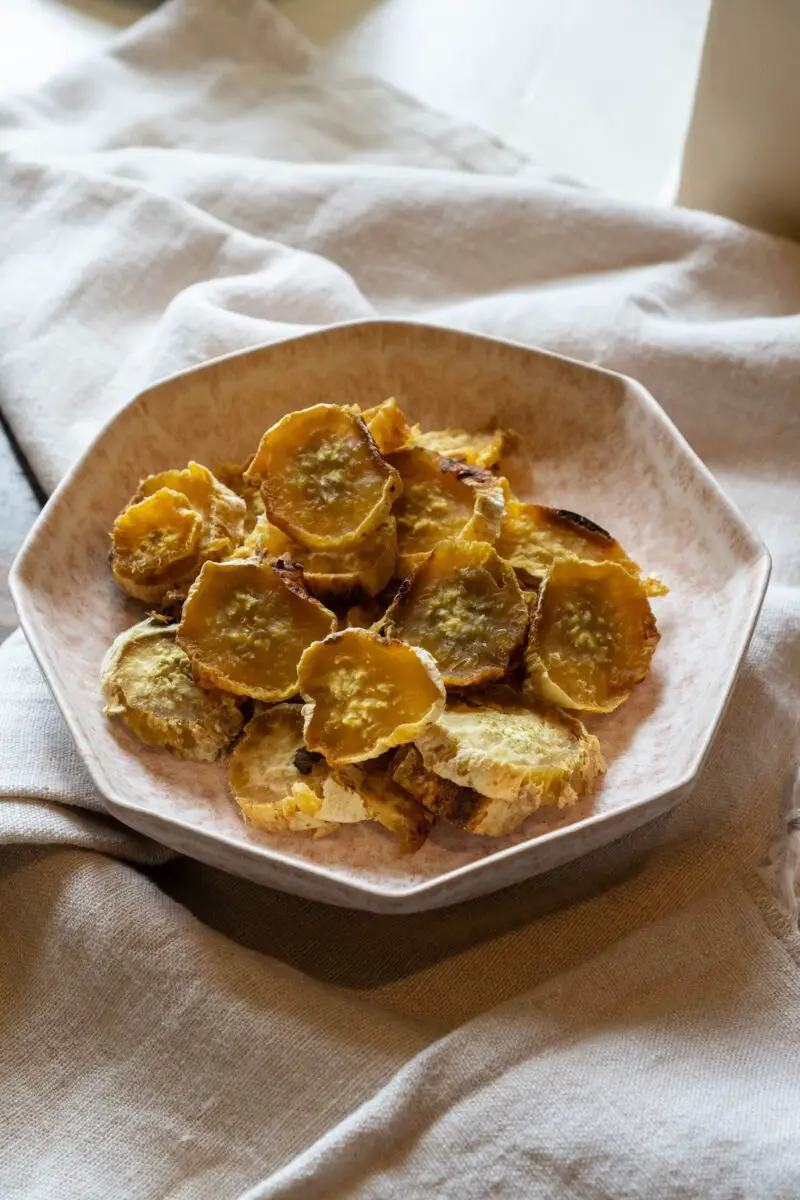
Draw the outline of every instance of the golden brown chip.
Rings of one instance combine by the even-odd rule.
[[[244,500],[218,480],[206,467],[193,461],[184,469],[171,469],[146,478],[140,484],[135,499],[144,498],[163,488],[168,488],[182,494],[202,519],[201,561],[218,560],[228,556],[244,536],[246,509]]]
[[[126,507],[114,522],[111,535],[112,546],[110,559],[111,569],[116,582],[129,595],[152,604],[160,603],[167,591],[182,579],[195,573],[201,562],[202,519],[179,492],[166,488],[162,488],[143,499]]]
[[[605,766],[598,742],[575,717],[545,704],[527,702],[503,688],[467,702],[454,702],[414,739],[426,770],[458,786],[461,792],[432,791],[424,802],[437,813],[474,833],[503,836],[516,830],[528,816],[544,804],[566,807],[590,792]]]
[[[438,670],[428,652],[394,641],[386,641],[367,630],[352,628],[331,635],[310,647],[303,655],[299,668],[300,687],[305,700],[305,739],[309,749],[322,753],[331,765],[351,763],[373,758],[392,747],[412,739],[423,725],[434,718],[443,707],[445,692]]]
[[[442,457],[455,459],[471,465],[491,470],[499,465],[506,435],[501,430],[478,432],[472,432],[461,429],[450,429],[423,431],[415,426],[414,430],[413,443]]]
[[[176,626],[146,620],[119,635],[106,654],[102,668],[102,688],[108,715],[119,716],[144,743],[168,748],[178,758],[205,761],[215,760],[242,728],[242,716],[233,697],[216,690],[205,690],[194,681],[190,661],[176,643]]]
[[[380,633],[426,649],[436,661],[446,687],[460,687],[487,683],[501,678],[508,670],[511,654],[523,643],[528,623],[528,608],[513,570],[488,543],[449,539],[439,543],[408,580],[403,583],[381,623]]]
[[[422,846],[433,824],[432,816],[419,801],[407,794],[384,774],[369,770],[359,787],[369,817],[383,826],[398,839],[400,853],[413,853]]]
[[[362,412],[362,418],[379,451],[385,455],[402,449],[409,441],[412,431],[405,416],[397,404],[395,398],[391,397],[380,404]]]
[[[633,687],[647,676],[659,636],[644,584],[621,565],[612,562],[590,563],[577,560],[556,561],[540,588],[525,655],[526,666],[532,689],[551,701],[569,708],[600,712],[612,711],[628,698]]]
[[[351,410],[331,404],[323,404],[289,414],[266,432],[245,476],[249,480],[260,480],[269,521],[290,537],[313,549],[325,551],[349,549],[373,531],[388,515],[401,486],[398,474],[380,455],[361,418]]]
[[[299,572],[278,568],[267,562],[229,560],[224,563],[206,563],[192,587],[183,608],[177,641],[190,657],[196,678],[231,692],[270,702],[289,698],[298,692],[297,667],[303,651],[312,643],[330,633],[335,626],[335,615],[305,592]]]
[[[441,458],[419,446],[392,455],[390,460],[400,473],[404,489],[393,510],[397,519],[399,552],[396,570],[398,576],[407,576],[442,539],[456,537],[493,543],[499,534],[505,509],[505,496],[502,484],[487,471],[452,460]]]
[[[358,592],[367,597],[372,597],[382,590],[392,577],[397,554],[396,524],[393,517],[389,517],[371,534],[356,546],[348,550],[325,552],[308,548],[290,538],[265,518],[260,519],[253,531],[238,552],[237,556],[265,555],[272,558],[284,558],[301,566],[306,585],[313,594],[323,597],[345,595]]]
[[[617,561],[633,574],[639,575],[640,567],[629,558],[618,542],[601,527],[589,519],[569,511],[509,499],[500,535],[496,543],[497,552],[512,565],[526,582],[540,583],[554,562],[575,558],[592,562]]]

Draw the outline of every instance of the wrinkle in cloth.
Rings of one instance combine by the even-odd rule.
[[[770,592],[718,738],[693,796],[651,825],[573,865],[450,910],[402,918],[371,917],[264,890],[167,852],[107,817],[20,633],[0,648],[0,1194],[4,1200],[303,1197],[535,1197],[794,1198],[800,1190],[795,1134],[798,955],[791,889],[800,678],[800,400],[800,247],[703,213],[631,204],[554,177],[482,132],[430,111],[378,81],[348,79],[312,50],[266,0],[170,0],[102,53],[27,95],[0,101],[0,407],[44,488],[50,491],[113,413],[148,382],[207,358],[360,316],[409,316],[545,347],[628,372],[648,386],[767,543],[774,561]]]

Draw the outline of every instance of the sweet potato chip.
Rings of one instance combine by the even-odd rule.
[[[112,528],[110,564],[115,581],[128,594],[147,603],[159,604],[169,590],[182,580],[193,576],[201,564],[202,518],[189,504],[181,493],[167,488],[162,488],[140,501],[128,505],[116,519]]]
[[[487,471],[453,460],[441,458],[419,446],[392,455],[390,460],[400,473],[404,490],[393,509],[397,520],[399,552],[395,574],[406,577],[442,539],[456,537],[493,543],[499,534],[505,510],[505,494],[500,482]]]
[[[569,511],[510,499],[496,546],[498,553],[514,567],[525,581],[539,585],[554,562],[575,558],[595,562],[609,561],[618,562],[633,574],[638,575],[640,570],[614,538],[601,527],[587,518]]]
[[[373,758],[392,747],[412,739],[421,727],[436,716],[443,706],[445,693],[439,672],[427,652],[396,641],[386,641],[367,630],[352,628],[331,635],[308,648],[300,661],[299,672],[300,687],[305,700],[305,735],[307,748],[324,754],[330,765],[351,763]]]
[[[548,700],[568,708],[599,712],[610,712],[626,700],[634,686],[647,676],[659,636],[644,583],[620,564],[610,562],[592,563],[575,560],[555,562],[540,589],[524,658],[532,689]]]
[[[231,754],[229,762],[229,787],[245,820],[255,826],[269,832],[334,831],[337,822],[328,822],[318,815],[322,802],[322,788],[328,772],[323,760],[316,761],[304,751],[302,710],[299,704],[281,703],[252,718]]]
[[[515,831],[523,821],[543,804],[568,806],[590,792],[605,766],[597,739],[588,733],[574,716],[547,705],[528,703],[505,688],[467,702],[454,702],[415,738],[425,769],[471,793],[432,792],[425,803],[447,819],[475,833],[502,836]]]
[[[230,560],[224,563],[206,563],[190,591],[183,608],[177,639],[190,658],[195,675],[201,682],[215,685],[229,692],[271,702],[289,698],[298,692],[297,666],[303,651],[312,643],[330,633],[335,626],[335,616],[305,591],[299,572],[277,568],[268,562]]]
[[[349,550],[327,551],[312,550],[293,540],[264,518],[260,519],[253,532],[237,553],[243,556],[262,555],[272,558],[282,558],[300,565],[307,586],[312,593],[323,598],[359,593],[365,597],[372,597],[382,590],[392,577],[397,555],[396,523],[393,517],[388,517],[373,533]]]
[[[478,432],[472,432],[461,429],[445,429],[424,432],[415,426],[413,433],[413,443],[442,457],[458,460],[467,464],[491,470],[499,465],[505,439],[505,434],[501,430]]]
[[[439,543],[408,580],[402,584],[380,625],[381,634],[426,649],[436,661],[446,687],[460,687],[489,683],[502,677],[508,669],[512,653],[522,644],[528,625],[528,609],[513,570],[488,543],[449,539]]]
[[[395,452],[406,446],[412,435],[412,429],[398,405],[395,398],[391,397],[380,404],[362,412],[361,416],[372,438],[383,455]]]
[[[290,537],[312,549],[327,551],[349,549],[373,531],[388,515],[401,486],[397,473],[380,455],[361,418],[351,410],[324,403],[286,416],[265,433],[245,479],[260,480],[268,519]]]
[[[135,499],[142,499],[165,487],[182,494],[202,519],[201,561],[218,560],[227,557],[242,539],[245,531],[246,506],[243,499],[217,479],[208,468],[192,461],[186,468],[168,470],[146,478],[140,484]]]
[[[176,626],[146,620],[118,635],[106,655],[102,667],[102,688],[108,716],[119,716],[142,741],[150,745],[166,747],[178,758],[213,762],[242,728],[243,719],[234,699],[218,690],[205,690],[194,681],[189,659],[176,643]]]

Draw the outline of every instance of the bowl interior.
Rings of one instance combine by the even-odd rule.
[[[530,846],[558,830],[641,804],[683,784],[696,771],[717,722],[758,607],[767,569],[765,552],[646,392],[632,381],[536,351],[461,333],[411,324],[375,322],[341,327],[217,361],[151,388],[118,415],[51,500],[17,567],[16,584],[21,613],[97,784],[116,805],[201,829],[298,865],[315,864],[352,885],[403,892],[524,842]],[[502,426],[516,435],[507,471],[519,495],[586,514],[611,531],[644,567],[663,576],[671,593],[654,604],[662,638],[650,677],[619,712],[587,722],[600,738],[610,768],[598,795],[566,813],[539,813],[517,836],[500,841],[467,836],[439,823],[421,853],[398,858],[393,840],[377,826],[351,827],[330,838],[274,837],[243,826],[225,790],[225,768],[176,762],[165,752],[150,750],[102,715],[98,678],[103,653],[116,634],[145,614],[114,587],[106,567],[111,522],[144,475],[194,459],[209,465],[247,459],[265,428],[287,411],[322,401],[375,403],[393,394],[410,417],[429,428]]]

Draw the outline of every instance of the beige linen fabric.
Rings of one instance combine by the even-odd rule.
[[[788,900],[791,842],[784,837],[768,883],[759,872],[793,805],[800,688],[800,317],[800,248],[695,212],[641,208],[550,179],[486,136],[427,111],[379,84],[337,77],[264,0],[173,0],[100,57],[63,75],[36,94],[0,105],[0,405],[46,487],[51,487],[108,416],[145,382],[197,360],[357,315],[410,315],[554,348],[631,372],[650,387],[767,541],[774,556],[773,584],[721,733],[694,796],[656,824],[572,867],[449,911],[399,919],[347,912],[267,891],[171,855],[106,818],[20,634],[0,649],[0,1195],[14,1200],[120,1198],[531,1196],[795,1197],[800,1190],[796,1145],[797,943],[788,914],[771,899],[775,879]]]

